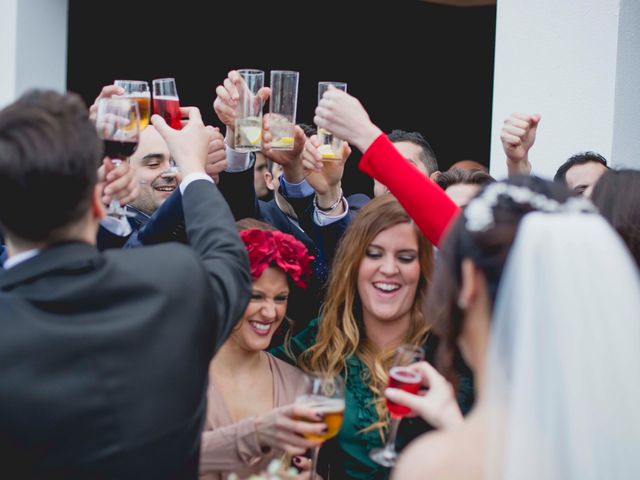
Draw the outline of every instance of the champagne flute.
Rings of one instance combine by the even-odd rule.
[[[323,413],[323,421],[327,427],[327,431],[322,434],[305,434],[306,438],[325,441],[335,436],[339,431],[343,420],[345,404],[344,395],[344,382],[341,376],[334,377],[319,375],[306,375],[306,391],[296,399],[296,404],[315,409]],[[315,480],[318,455],[320,446],[316,446],[312,448],[312,455],[310,471],[310,480]]]
[[[113,84],[124,89],[125,93],[122,97],[134,99],[138,104],[140,116],[140,132],[149,124],[151,105],[151,95],[149,85],[147,81],[135,80],[115,80]]]
[[[134,153],[138,146],[140,118],[138,103],[132,99],[119,97],[101,98],[98,103],[96,126],[99,136],[103,142],[104,155],[110,158],[116,168],[125,160]],[[131,215],[120,204],[118,198],[112,198],[106,214],[118,217]]]
[[[413,394],[417,394],[421,384],[420,377],[406,367],[416,362],[424,360],[424,350],[420,347],[407,344],[404,344],[397,347],[392,365],[389,372],[388,383],[388,387],[401,389]],[[386,399],[386,404],[390,414],[391,420],[388,436],[384,447],[371,450],[369,455],[372,460],[386,467],[393,467],[397,459],[397,452],[395,446],[396,438],[399,425],[403,417],[410,413],[410,408],[398,404]]]
[[[153,105],[154,113],[162,116],[168,125],[173,128],[179,130],[181,129],[181,119],[179,99],[177,92],[176,83],[174,78],[152,79],[153,93]]]

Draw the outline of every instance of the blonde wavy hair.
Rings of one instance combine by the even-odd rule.
[[[433,262],[432,247],[402,207],[393,196],[387,194],[374,199],[361,209],[346,231],[336,252],[327,286],[326,300],[320,312],[319,329],[315,344],[303,352],[298,363],[304,370],[335,376],[347,372],[347,360],[355,354],[366,366],[369,374],[363,380],[374,393],[375,407],[379,421],[362,431],[378,430],[383,440],[388,426],[389,420],[382,393],[387,383],[388,373],[396,345],[381,350],[367,339],[362,318],[362,310],[360,298],[357,288],[359,268],[369,246],[379,233],[398,224],[411,223],[417,236],[419,249],[418,255],[421,271],[421,276],[412,306],[410,326],[401,342],[421,346],[427,337],[429,329],[422,310]]]

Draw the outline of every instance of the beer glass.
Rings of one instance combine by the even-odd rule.
[[[103,142],[104,155],[110,158],[114,166],[118,166],[136,151],[139,139],[139,132],[140,116],[137,102],[133,99],[117,97],[99,99],[96,120],[96,126],[99,136]],[[114,216],[126,216],[130,213],[121,207],[118,199],[112,198],[106,214]]]
[[[341,159],[342,151],[342,140],[335,136],[329,131],[323,128],[318,128],[317,133],[318,140],[320,144],[318,148],[319,153],[322,155],[323,161],[337,161]],[[324,93],[330,85],[345,92],[347,91],[347,84],[343,82],[326,81],[318,82],[318,104],[320,101]]]
[[[424,350],[420,347],[407,344],[404,344],[397,347],[392,365],[389,372],[388,387],[401,389],[413,394],[417,394],[421,383],[419,375],[412,372],[407,367],[412,364],[424,360]],[[377,463],[387,467],[394,467],[397,458],[397,454],[395,444],[397,433],[400,422],[410,411],[408,407],[397,404],[387,399],[386,404],[390,414],[391,422],[387,439],[383,448],[373,449],[370,453],[369,457]]]
[[[272,135],[272,148],[276,150],[292,150],[294,146],[294,128],[296,120],[297,99],[298,93],[299,72],[293,71],[273,70],[270,75],[270,82],[271,94],[269,102],[269,128]]]
[[[262,110],[263,104],[261,98],[257,96],[258,91],[264,86],[264,71],[253,69],[240,69],[238,72],[242,79],[242,83],[238,86],[239,92],[239,100],[236,109],[236,116],[234,128],[234,149],[245,152],[258,151],[261,149],[262,141]]]
[[[325,441],[335,436],[339,431],[343,420],[345,404],[344,395],[344,382],[341,376],[334,377],[319,375],[305,375],[306,387],[306,392],[296,399],[295,403],[321,411],[323,414],[323,421],[327,427],[327,431],[322,434],[305,434],[306,438]],[[310,480],[314,480],[316,476],[316,467],[320,445],[312,448],[312,455],[310,471]]]
[[[140,115],[140,132],[149,124],[151,105],[151,94],[148,82],[139,80],[115,80],[113,84],[124,89],[125,93],[122,97],[134,99],[137,102]]]
[[[177,130],[181,129],[181,119],[179,99],[174,78],[163,78],[152,80],[153,92],[153,105],[154,113],[162,116],[168,125]]]

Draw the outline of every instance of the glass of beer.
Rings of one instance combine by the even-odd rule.
[[[168,125],[177,130],[181,129],[181,119],[179,98],[177,92],[176,83],[174,78],[163,78],[152,80],[153,92],[153,105],[154,113],[162,116]]]
[[[262,143],[262,115],[263,103],[261,98],[257,95],[259,91],[264,85],[264,71],[253,69],[239,69],[238,72],[242,80],[242,84],[238,86],[239,94],[239,100],[236,109],[236,116],[234,128],[234,149],[244,152],[260,151]]]
[[[407,368],[411,364],[424,360],[424,349],[418,346],[404,344],[397,347],[393,361],[389,372],[388,381],[388,387],[393,388],[401,389],[413,394],[417,394],[421,384],[420,377]],[[391,420],[388,437],[385,443],[384,447],[371,450],[369,455],[372,460],[386,467],[394,467],[397,457],[397,452],[395,446],[397,432],[400,422],[410,411],[408,407],[394,403],[387,399],[386,404],[390,414]]]
[[[337,161],[341,159],[342,151],[342,140],[335,136],[329,131],[323,128],[318,128],[317,133],[319,144],[318,150],[322,157],[323,161]],[[347,91],[347,84],[343,82],[325,81],[318,82],[318,104],[326,90],[331,86],[336,88],[345,92]]]
[[[139,132],[140,116],[137,102],[133,99],[117,97],[99,99],[96,120],[96,127],[103,144],[103,154],[110,158],[114,166],[118,166],[136,151],[139,139]],[[106,214],[119,217],[130,215],[120,204],[118,198],[112,198]]]
[[[122,97],[134,99],[137,102],[140,115],[140,132],[149,124],[151,105],[151,95],[149,85],[147,81],[137,80],[115,80],[113,84],[124,89],[125,93]]]
[[[327,427],[327,431],[322,434],[306,434],[306,438],[313,439],[326,440],[336,436],[340,429],[343,420],[345,404],[344,395],[344,382],[341,376],[306,375],[306,391],[296,399],[295,403],[321,411],[323,414],[323,421]],[[312,459],[310,470],[310,480],[314,480],[316,475],[316,468],[319,449],[321,447],[317,446],[312,448]]]

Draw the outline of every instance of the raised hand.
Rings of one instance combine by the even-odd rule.
[[[541,118],[540,115],[534,114],[534,115],[522,113],[512,113],[504,122],[500,136],[505,154],[507,158],[507,164],[509,175],[514,175],[521,174],[528,175],[531,170],[531,165],[528,158],[528,153],[535,141],[537,128]]]
[[[294,183],[298,183],[305,178],[305,174],[301,157],[304,150],[307,138],[302,129],[297,124],[294,128],[294,142],[292,150],[276,150],[272,148],[272,135],[269,129],[269,114],[263,115],[262,136],[262,153],[268,158],[282,166],[284,175],[287,181]]]
[[[105,98],[110,98],[117,95],[124,95],[125,91],[122,87],[114,85],[108,85],[103,87],[99,95],[95,99],[93,103],[89,109],[89,116],[90,120],[94,123],[96,122],[97,114],[98,103],[100,99]]]
[[[243,88],[244,82],[239,72],[235,70],[230,70],[222,85],[218,85],[215,90],[216,97],[213,103],[214,110],[218,118],[227,128],[226,139],[228,145],[233,146],[233,131],[235,126],[236,114],[236,108],[240,99],[241,89]],[[271,91],[269,87],[263,87],[258,91],[257,96],[262,100],[263,104],[268,100]]]
[[[133,168],[131,168],[129,162],[123,162],[116,168],[110,158],[104,158],[103,163],[98,170],[98,182],[104,184],[102,198],[102,202],[108,206],[112,198],[117,198],[122,206],[132,202],[137,198],[139,191],[138,183],[135,178]]]
[[[177,130],[170,127],[160,115],[152,115],[151,121],[154,126],[167,143],[172,156],[180,168],[184,178],[191,173],[205,173],[205,166],[208,155],[210,139],[210,134],[203,122],[198,108],[194,107],[181,107],[181,116],[189,118],[182,122],[183,126],[181,130]]]
[[[347,142],[343,142],[342,147],[342,152],[339,158],[328,161],[323,161],[322,154],[317,150],[320,145],[317,135],[313,135],[306,141],[304,151],[302,155],[303,162],[303,166],[307,175],[307,182],[312,186],[319,196],[323,195],[340,188],[341,180],[344,173],[344,167],[346,160],[351,153],[351,149]]]
[[[206,129],[209,134],[209,141],[207,159],[205,167],[206,172],[214,181],[217,184],[219,180],[219,174],[225,170],[227,166],[227,161],[224,142],[224,138],[217,127],[207,126]]]
[[[453,387],[440,373],[427,362],[423,361],[407,367],[420,376],[422,385],[429,389],[417,396],[396,388],[387,388],[384,393],[387,398],[394,402],[411,408],[413,414],[419,415],[426,421],[436,428],[448,428],[459,424],[464,421],[457,403]]]
[[[314,122],[318,127],[327,129],[339,138],[357,147],[363,153],[375,139],[382,133],[380,129],[372,123],[366,111],[358,99],[342,91],[330,86],[323,96],[315,110]]]

